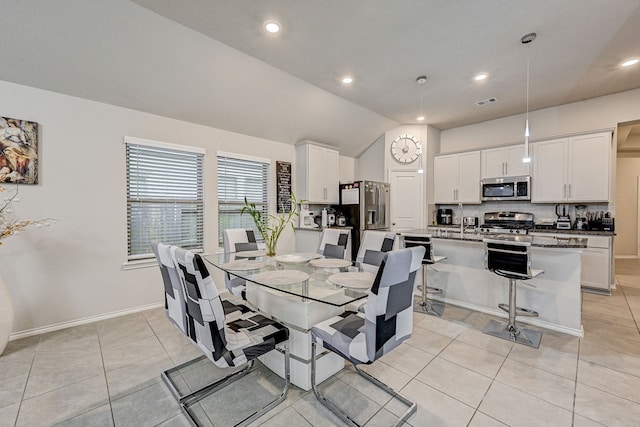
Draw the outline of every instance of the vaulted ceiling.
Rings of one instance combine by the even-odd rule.
[[[331,0],[315,1],[293,0],[108,0],[32,0],[26,1],[2,0],[0,19],[0,79],[286,143],[309,139],[336,145],[344,155],[356,156],[387,130],[400,124],[416,124],[421,108],[426,122],[440,130],[526,112],[526,63],[530,62],[530,111],[640,87],[640,66],[622,68],[618,65],[627,58],[640,58],[640,0],[541,0],[533,2],[506,0],[467,1],[463,0]],[[281,22],[283,31],[276,37],[266,35],[261,25],[269,18]],[[537,32],[537,40],[524,46],[519,39],[528,32]],[[353,75],[355,83],[344,87],[339,80],[345,74]],[[488,72],[488,79],[477,83],[472,77],[479,72]],[[498,101],[479,107],[475,102],[492,97]],[[427,83],[416,85],[416,76],[427,75]]]

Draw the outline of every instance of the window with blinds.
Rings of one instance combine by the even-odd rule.
[[[219,245],[223,245],[223,233],[226,228],[238,228],[253,229],[257,240],[261,242],[261,237],[251,217],[248,213],[241,215],[241,211],[246,197],[248,201],[255,203],[257,208],[261,208],[263,216],[267,216],[269,212],[268,199],[268,183],[269,163],[238,158],[219,154],[217,158],[218,164],[218,217]]]
[[[193,250],[202,250],[203,243],[204,198],[203,193],[203,172],[204,152],[196,148],[175,149],[173,144],[156,143],[132,138],[125,138],[126,150],[127,180],[128,260],[134,260],[153,257],[150,241],[155,240]]]

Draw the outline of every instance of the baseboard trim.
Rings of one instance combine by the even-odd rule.
[[[27,337],[34,336],[67,328],[91,323],[121,316],[135,313],[155,308],[163,307],[164,303],[155,303],[123,310],[116,311],[74,320],[41,327],[13,333],[9,336],[9,341]]]
[[[616,254],[615,259],[639,259],[640,257],[640,256],[636,255],[617,255]]]

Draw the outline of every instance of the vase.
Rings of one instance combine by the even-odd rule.
[[[266,240],[265,243],[266,255],[272,257],[276,255],[276,251],[277,241]]]
[[[1,356],[8,342],[13,324],[13,308],[10,293],[0,275],[0,354]]]

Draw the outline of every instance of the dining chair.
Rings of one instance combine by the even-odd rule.
[[[240,228],[233,229],[225,229],[223,233],[223,245],[225,253],[234,253],[253,250],[257,250],[258,248],[254,232],[251,230]],[[242,278],[233,276],[228,271],[225,275],[225,286],[231,294],[244,300],[246,300],[246,280]]]
[[[188,332],[187,327],[186,304],[179,275],[170,252],[171,246],[166,245],[156,241],[151,241],[152,249],[157,259],[164,285],[165,313],[168,319],[186,335]]]
[[[359,368],[360,364],[370,364],[397,347],[411,336],[413,324],[413,288],[417,271],[420,267],[425,250],[424,246],[388,251],[384,256],[365,305],[364,313],[348,311],[317,324],[311,328],[312,342],[312,356],[311,385],[316,398],[325,406],[349,425],[358,426],[355,420],[340,407],[347,405],[331,402],[319,392],[316,382],[316,364],[317,344],[335,353],[353,364],[356,371],[362,376],[408,406],[395,425],[399,425],[416,411],[417,405],[382,382]]]
[[[346,259],[346,249],[349,237],[349,231],[327,228],[323,230],[319,246],[316,252],[328,257]]]
[[[396,233],[374,230],[365,230],[362,236],[356,259],[357,264],[363,262],[366,251],[370,250],[382,252],[392,251],[396,236]]]
[[[194,425],[198,425],[196,417],[190,408],[208,396],[218,391],[252,371],[254,359],[274,350],[282,351],[284,355],[284,368],[285,386],[276,398],[241,421],[236,425],[245,425],[258,418],[285,400],[290,383],[290,363],[288,343],[289,332],[286,327],[245,306],[221,299],[212,277],[209,273],[201,257],[191,251],[174,247],[170,251],[182,283],[187,308],[189,336],[209,360],[220,368],[244,367],[242,369],[182,397],[177,390],[176,382],[172,381],[172,374],[197,361],[202,360],[203,356],[187,362],[163,372],[162,377],[178,400],[184,413]]]

